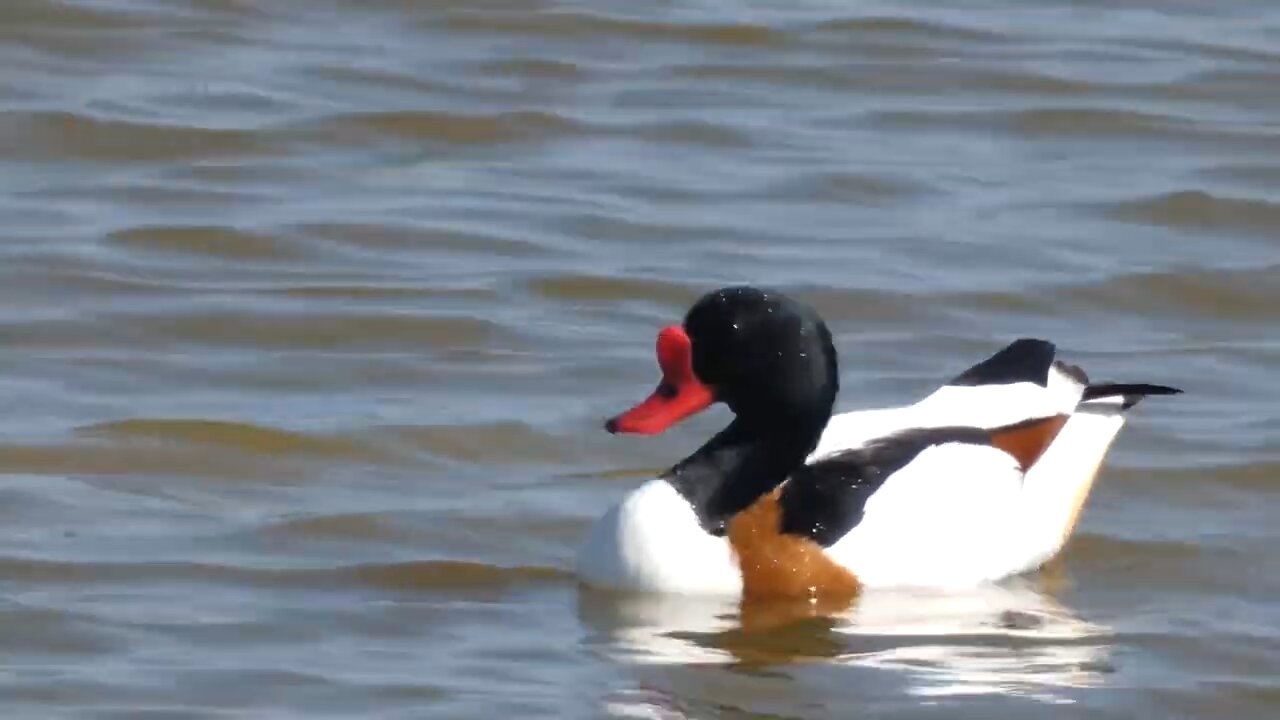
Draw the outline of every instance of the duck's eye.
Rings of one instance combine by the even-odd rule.
[[[661,398],[669,400],[675,398],[678,393],[678,389],[675,385],[668,383],[660,383],[654,393]]]

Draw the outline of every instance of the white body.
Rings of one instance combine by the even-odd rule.
[[[831,559],[849,569],[864,586],[952,587],[978,584],[1036,569],[1060,550],[1073,530],[1105,456],[1124,421],[1120,397],[1080,402],[1085,387],[1054,367],[1047,388],[1028,382],[1000,385],[946,386],[912,406],[845,413],[832,417],[810,461],[905,429],[957,425],[994,428],[1034,418],[1070,413],[1070,418],[1045,453],[1024,475],[1011,455],[992,447],[950,443],[930,447],[893,475],[866,502],[862,521],[826,550]],[[740,595],[743,584],[733,551],[725,538],[709,535],[699,526],[694,511],[670,484],[655,478],[632,492],[595,524],[580,551],[576,570],[583,583],[607,588],[681,594]]]

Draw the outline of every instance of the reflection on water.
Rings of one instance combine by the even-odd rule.
[[[1064,702],[1054,689],[1098,686],[1109,668],[1110,629],[1087,621],[1053,598],[1026,585],[983,587],[970,592],[941,595],[869,595],[855,610],[850,622],[838,630],[859,639],[850,643],[857,646],[876,637],[894,640],[894,646],[850,652],[839,660],[853,665],[902,671],[911,675],[910,692],[917,695],[936,696],[988,693],[1019,695]]]
[[[727,599],[610,594],[587,590],[579,592],[579,618],[589,630],[588,643],[592,649],[613,659],[638,665],[722,665],[745,673],[814,662],[897,674],[907,692],[920,698],[985,694],[1013,695],[1051,702],[1070,702],[1056,690],[1099,686],[1110,669],[1110,629],[1084,619],[1027,580],[957,591],[870,590],[848,607],[824,607],[804,601],[760,604]]]

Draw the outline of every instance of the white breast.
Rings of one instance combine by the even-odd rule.
[[[703,530],[691,505],[666,480],[654,479],[645,483],[608,511],[592,528],[579,552],[577,570],[578,577],[589,585],[613,589],[703,595],[739,595],[743,580],[726,538],[711,535]]]

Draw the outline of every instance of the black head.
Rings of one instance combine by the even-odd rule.
[[[718,401],[725,402],[745,427],[789,427],[801,432],[819,432],[829,419],[838,390],[837,356],[827,327],[813,308],[773,291],[747,287],[730,287],[711,292],[699,299],[688,312],[682,326],[667,327],[659,334],[658,357],[664,376],[656,391],[643,404],[609,421],[606,427],[612,432],[657,433]]]

